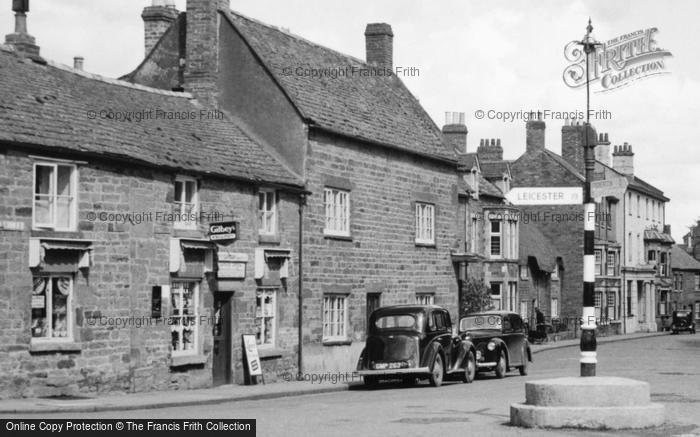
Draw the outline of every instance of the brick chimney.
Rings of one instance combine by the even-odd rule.
[[[546,126],[544,121],[542,121],[540,112],[538,111],[536,121],[534,118],[535,113],[531,112],[528,120],[526,123],[526,153],[528,153],[545,148],[545,130]]]
[[[144,8],[141,16],[144,22],[145,48],[145,55],[147,56],[166,31],[177,18],[179,13],[174,3],[174,0],[152,0],[152,5]]]
[[[393,34],[391,26],[385,23],[371,23],[366,26],[365,34],[366,52],[366,60],[368,64],[393,70]]]
[[[446,112],[446,119],[445,124],[442,129],[445,143],[449,150],[454,150],[459,153],[467,153],[467,138],[468,130],[465,124],[465,113],[461,112]]]
[[[609,140],[608,133],[600,133],[598,136],[598,141],[597,145],[595,149],[595,159],[603,163],[608,166],[610,166],[610,144]]]
[[[562,130],[562,137],[561,154],[562,158],[577,169],[581,174],[585,173],[584,147],[586,140],[586,131],[584,122],[572,120],[566,120]],[[590,125],[588,132],[588,140],[591,145],[597,144],[598,136],[596,130]]]
[[[481,139],[480,144],[477,150],[477,156],[481,162],[498,161],[503,161],[503,150],[500,139]]]
[[[75,57],[74,58],[74,69],[77,70],[81,70],[81,72],[84,68],[84,58],[81,56],[77,56]]]
[[[626,142],[621,146],[614,146],[614,150],[612,155],[613,163],[613,168],[619,172],[628,175],[634,175],[634,169],[633,160],[634,154],[632,150],[632,146]]]
[[[193,93],[197,99],[211,106],[216,106],[219,89],[218,81],[219,77],[218,53],[219,49],[219,26],[221,18],[218,10],[230,10],[230,0],[187,0],[186,7],[186,61],[184,73],[184,90]]]
[[[17,52],[31,56],[39,57],[40,49],[35,43],[36,42],[34,37],[28,34],[26,13],[29,12],[29,0],[12,0],[12,9],[15,13],[15,29],[14,33],[6,35],[5,43],[14,46]]]

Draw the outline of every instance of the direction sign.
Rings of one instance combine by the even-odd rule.
[[[583,199],[582,187],[517,187],[511,189],[506,195],[507,200],[516,205],[558,205],[581,204]]]

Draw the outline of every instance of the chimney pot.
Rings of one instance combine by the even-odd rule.
[[[371,65],[388,69],[393,71],[393,39],[394,35],[391,26],[386,23],[371,23],[366,25],[365,35],[366,57],[366,62]]]
[[[29,10],[29,0],[13,0],[12,9],[15,13],[15,29],[14,33],[6,35],[5,43],[14,47],[19,52],[31,56],[39,57],[40,49],[35,43],[36,42],[34,37],[28,34],[27,25],[27,16],[26,14]]]
[[[604,136],[604,140],[605,142],[609,142],[609,140],[608,133],[605,133]]]
[[[499,139],[501,138],[497,139],[497,144],[495,144],[499,147],[501,147],[501,139]]]
[[[84,66],[84,58],[80,56],[76,56],[75,58],[74,56],[74,69],[83,71]]]

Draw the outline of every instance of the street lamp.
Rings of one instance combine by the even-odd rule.
[[[584,206],[584,241],[583,286],[583,320],[580,347],[581,354],[580,363],[580,377],[586,377],[595,376],[596,372],[597,355],[595,305],[595,275],[594,268],[595,264],[594,245],[595,213],[595,204],[591,194],[591,184],[595,163],[594,151],[595,143],[591,144],[589,135],[590,125],[590,88],[589,59],[590,55],[595,53],[597,47],[601,44],[594,39],[592,35],[593,28],[590,17],[586,33],[581,41],[576,42],[583,47],[586,58],[586,121],[584,125],[585,133],[584,155],[585,163]]]

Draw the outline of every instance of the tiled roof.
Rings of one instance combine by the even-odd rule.
[[[658,231],[653,229],[646,229],[644,232],[644,240],[649,241],[657,241],[665,243],[671,243],[671,244],[675,243],[674,239],[669,235],[663,232]]]
[[[557,256],[552,243],[541,232],[533,223],[524,223],[524,221],[520,221],[519,228],[519,256],[521,264],[527,264],[529,257],[534,257],[540,270],[552,272],[556,264],[556,260]]]
[[[483,175],[488,179],[502,179],[505,174],[510,175],[509,163],[506,161],[500,160],[502,161],[480,161],[480,167]]]
[[[333,132],[363,140],[390,146],[420,154],[456,161],[455,153],[444,146],[441,132],[416,99],[396,75],[364,76],[358,72],[369,67],[366,63],[355,58],[316,44],[230,11],[224,13],[261,60],[301,113],[312,124]],[[356,69],[349,75],[315,77],[295,73],[300,68]]]
[[[458,154],[458,162],[460,169],[469,171],[473,168],[479,168],[479,164],[478,155],[475,153],[467,153],[463,154]]]
[[[671,269],[688,270],[696,270],[700,271],[700,262],[687,253],[687,252],[677,245],[673,245],[671,251]]]
[[[489,181],[481,174],[479,174],[479,195],[486,195],[498,198],[505,198],[503,192],[496,186]]]
[[[550,157],[551,159],[559,164],[579,179],[583,181],[585,180],[585,177],[572,165],[559,155],[547,149],[543,149],[546,156]]]
[[[55,64],[41,65],[12,52],[10,47],[2,46],[0,53],[0,141],[71,152],[197,173],[202,173],[254,182],[259,181],[301,187],[303,183],[302,179],[286,168],[228,116],[223,113],[223,119],[200,117],[201,106],[187,94],[157,90],[101,77]],[[100,111],[128,112],[151,111],[151,119],[136,121],[136,114],[132,115],[131,121],[108,119],[100,115]],[[169,114],[190,115],[184,118],[168,119]],[[159,118],[156,110],[162,110]]]
[[[668,201],[671,200],[664,196],[663,192],[652,185],[635,176],[626,175],[629,182],[628,187],[660,199],[664,201]]]

